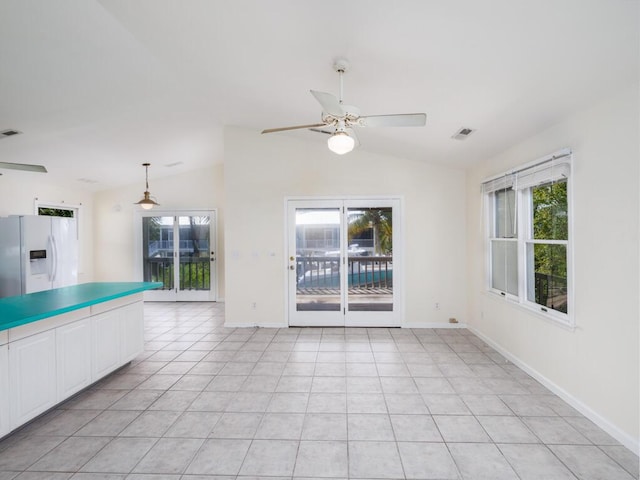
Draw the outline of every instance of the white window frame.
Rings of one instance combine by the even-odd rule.
[[[575,327],[575,310],[573,284],[574,273],[573,266],[573,225],[574,211],[572,197],[572,153],[570,149],[564,149],[504,173],[487,179],[483,183],[483,202],[487,207],[484,215],[486,228],[485,265],[485,283],[488,294],[507,301],[544,318],[571,329]],[[567,314],[529,300],[528,295],[530,266],[527,259],[527,246],[537,244],[560,244],[566,246],[567,264]],[[512,186],[516,196],[516,227],[517,234],[513,241],[517,241],[517,274],[518,294],[514,295],[494,288],[492,282],[492,241],[508,239],[495,237],[496,227],[495,219],[496,205],[496,192]],[[546,172],[536,170],[552,164],[563,170],[563,177],[566,177],[567,187],[568,221],[568,240],[533,240],[533,215],[531,191],[533,187],[552,182],[551,177],[545,181]],[[532,173],[533,180],[523,185],[517,185],[519,172],[521,176]]]

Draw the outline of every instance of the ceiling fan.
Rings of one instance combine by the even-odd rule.
[[[348,70],[349,64],[345,59],[339,59],[334,64],[334,69],[339,74],[340,82],[340,88],[339,99],[328,93],[313,90],[309,91],[322,106],[321,123],[266,129],[261,134],[300,129],[309,129],[323,133],[327,133],[331,135],[328,140],[328,146],[330,150],[338,154],[344,154],[350,152],[359,143],[353,127],[387,127],[424,126],[426,122],[426,113],[420,113],[361,116],[359,109],[353,106],[343,104],[343,74]],[[329,126],[333,131],[323,130]]]
[[[41,165],[26,164],[6,162],[0,162],[0,169],[7,169],[27,171],[41,173],[47,173],[47,169]],[[2,139],[21,134],[22,132],[12,129],[0,131],[0,139]]]

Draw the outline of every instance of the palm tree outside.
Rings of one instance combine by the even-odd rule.
[[[393,248],[392,242],[393,238],[392,208],[362,208],[349,212],[348,240],[350,245],[359,239],[364,237],[368,231],[372,230],[373,250],[375,255],[391,255]]]

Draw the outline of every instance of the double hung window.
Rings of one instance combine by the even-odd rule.
[[[568,325],[572,325],[571,296],[571,255],[570,188],[571,152],[565,150],[484,182],[483,190],[488,211],[487,280],[488,290]]]

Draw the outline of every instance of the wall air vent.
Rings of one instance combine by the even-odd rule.
[[[8,129],[0,131],[0,139],[16,135],[22,134],[23,133],[19,131],[14,129]]]
[[[475,131],[476,130],[466,127],[462,127],[457,131],[452,136],[451,138],[458,140],[463,140],[465,139]]]

